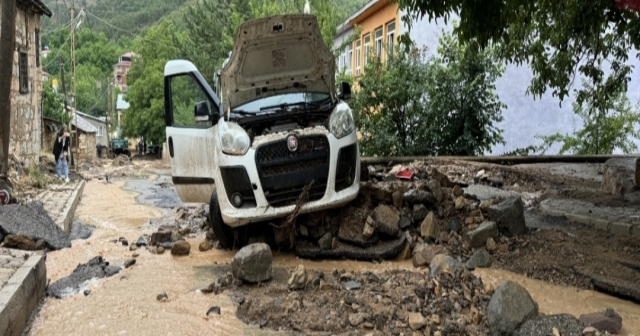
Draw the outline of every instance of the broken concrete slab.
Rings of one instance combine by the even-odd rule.
[[[637,188],[640,184],[640,160],[637,158],[612,158],[606,161],[603,168],[603,174],[601,186],[602,190],[613,195],[622,195],[637,190]]]
[[[479,201],[482,201],[494,199],[505,199],[512,196],[522,196],[515,192],[496,188],[483,185],[475,184],[463,189],[465,197],[475,199]]]
[[[28,257],[3,285],[0,280],[0,335],[18,336],[22,334],[33,312],[37,307],[46,287],[46,272],[45,259],[43,255],[38,253],[4,249],[16,257],[24,260],[24,256],[28,254]]]
[[[98,279],[112,276],[118,273],[121,269],[121,267],[111,265],[104,259],[100,256],[98,256],[93,258],[84,264],[79,264],[76,268],[70,275],[55,282],[48,287],[46,291],[48,296],[51,296],[60,299],[62,299],[81,292],[83,288],[90,279]]]
[[[0,207],[0,230],[5,235],[11,234],[16,235],[20,234],[30,237],[36,241],[41,239],[44,240],[49,248],[55,250],[70,247],[71,243],[68,236],[49,216],[42,203],[38,201],[34,201],[25,205],[9,205]]]
[[[314,259],[322,258],[333,259],[342,259],[344,258],[358,260],[387,260],[394,259],[404,248],[407,241],[405,234],[394,240],[386,241],[382,241],[375,245],[365,248],[338,241],[334,249],[328,250],[323,250],[312,243],[304,241],[298,242],[295,248],[295,252],[298,257]]]

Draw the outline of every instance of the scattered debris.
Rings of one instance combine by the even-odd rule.
[[[171,249],[171,254],[175,256],[184,256],[189,255],[190,250],[191,246],[188,241],[183,240],[182,240],[175,242],[175,243]]]
[[[601,332],[617,333],[622,327],[622,317],[612,309],[610,308],[602,312],[598,312],[589,314],[580,315],[579,319],[582,324],[588,327],[592,327],[596,329]]]
[[[220,307],[216,306],[212,306],[214,307],[209,308],[206,313],[206,316],[210,316],[208,315],[213,314],[219,315],[221,314],[221,310]]]
[[[130,259],[126,260],[124,264],[124,268],[128,268],[132,266],[136,263],[136,259]]]
[[[166,292],[161,292],[163,293],[158,294],[156,298],[157,300],[158,301],[163,302],[168,301],[168,296]]]

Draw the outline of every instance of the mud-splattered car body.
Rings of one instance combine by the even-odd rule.
[[[287,216],[293,212],[305,187],[309,192],[300,212],[311,212],[341,206],[353,200],[358,195],[360,163],[356,132],[351,110],[346,102],[351,89],[343,83],[340,95],[335,90],[335,61],[333,55],[323,42],[315,16],[295,14],[248,21],[239,27],[234,48],[220,75],[219,92],[214,93],[192,63],[180,60],[168,62],[165,68],[165,86],[166,130],[174,183],[180,197],[185,202],[211,202],[212,213],[219,209],[221,220],[231,227]],[[195,125],[186,127],[178,122],[184,119],[184,109],[178,99],[184,96],[176,79],[185,76],[194,81],[203,93],[202,97],[186,101],[196,120]]]

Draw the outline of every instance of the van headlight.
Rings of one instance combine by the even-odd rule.
[[[219,123],[219,137],[222,151],[226,154],[235,155],[244,155],[248,150],[250,146],[250,139],[248,134],[242,127],[235,123],[231,122],[225,122],[221,120]]]
[[[353,131],[355,127],[351,109],[345,102],[339,102],[334,109],[330,117],[329,123],[330,131],[336,138],[340,139],[349,134]]]

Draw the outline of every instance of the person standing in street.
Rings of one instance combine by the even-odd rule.
[[[69,172],[68,168],[69,148],[70,136],[67,129],[66,125],[58,132],[56,140],[54,144],[53,152],[56,163],[56,170],[58,178],[61,180],[63,179],[62,174],[62,170],[64,173],[64,178],[66,183],[70,182],[69,181]]]

